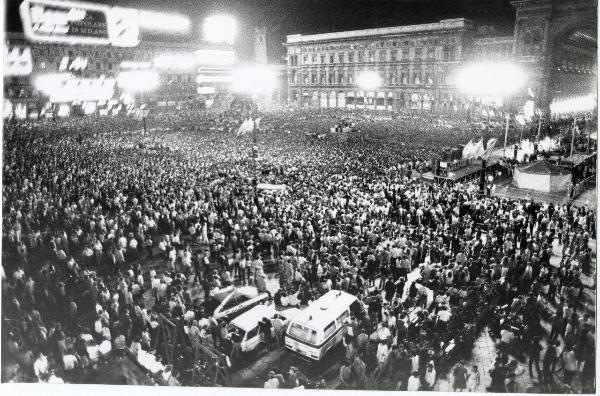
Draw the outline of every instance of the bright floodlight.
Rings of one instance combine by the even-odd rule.
[[[508,63],[477,63],[468,65],[459,71],[456,77],[456,84],[459,89],[466,94],[475,95],[506,96],[516,93],[523,85],[526,79],[525,74],[521,68],[514,64]]]
[[[129,91],[140,92],[150,91],[158,87],[160,82],[158,73],[150,70],[137,70],[135,71],[124,71],[119,73],[117,77],[117,83],[119,87]]]
[[[139,13],[139,25],[140,29],[170,32],[186,32],[190,29],[191,23],[189,18],[180,15],[149,11],[141,10]]]
[[[207,41],[233,44],[237,30],[237,24],[235,19],[226,15],[217,15],[208,17],[205,19],[203,27],[204,37]]]
[[[267,94],[273,91],[276,85],[276,80],[274,71],[270,67],[262,65],[248,65],[246,66],[240,66],[233,71],[232,80],[232,89],[236,92],[255,95],[260,94]]]
[[[582,113],[589,112],[593,111],[596,107],[596,98],[594,94],[588,94],[588,95],[555,100],[550,104],[550,110],[553,115],[561,115],[575,113]]]
[[[49,74],[45,74],[39,75],[34,79],[33,84],[37,90],[49,95],[59,90],[68,80],[72,78],[71,73],[51,73]]]
[[[366,90],[370,90],[375,89],[381,86],[382,81],[380,77],[376,72],[372,71],[364,71],[358,75],[356,80],[359,87]]]

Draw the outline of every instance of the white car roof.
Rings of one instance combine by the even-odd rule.
[[[273,317],[276,312],[274,305],[263,305],[261,304],[254,307],[248,311],[235,318],[231,322],[231,324],[247,332],[255,327],[260,320],[265,317],[269,318]]]
[[[316,329],[323,328],[329,324],[344,312],[350,304],[357,300],[355,296],[341,291],[333,290],[328,292],[317,300],[312,303],[312,305],[305,309],[294,318],[293,322],[305,325],[311,328]]]

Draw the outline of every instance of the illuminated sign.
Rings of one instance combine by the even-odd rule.
[[[107,100],[113,97],[116,80],[104,78],[104,76],[94,79],[83,79],[73,78],[69,73],[60,73],[58,74],[52,74],[40,75],[34,82],[35,88],[49,96],[51,103],[60,103],[78,101],[90,101]]]
[[[24,32],[27,38],[32,41],[77,44],[110,45],[125,47],[133,47],[139,43],[139,15],[137,10],[125,8],[71,1],[43,0],[24,0],[20,7],[20,11]]]
[[[139,12],[139,25],[142,30],[184,33],[190,30],[191,24],[189,18],[180,15],[163,13],[151,11],[141,10]]]
[[[31,49],[28,47],[23,48],[15,47],[10,48],[6,46],[4,48],[4,55],[5,63],[4,72],[5,76],[27,76],[32,73],[33,66]]]
[[[89,61],[85,58],[77,57],[69,63],[70,60],[69,57],[63,57],[59,66],[59,71],[81,71],[86,69]]]
[[[20,11],[24,32],[27,38],[32,41],[53,42],[76,43],[106,45],[110,44],[107,21],[107,16],[110,8],[103,5],[66,1],[46,0],[24,0],[20,7]]]
[[[214,42],[219,42],[233,44],[237,30],[237,24],[234,18],[226,15],[217,15],[205,18],[203,29],[204,33],[204,37],[207,41]]]
[[[113,7],[108,14],[108,30],[110,39],[113,46],[128,47],[135,47],[139,42],[139,20],[138,11],[134,9],[123,8],[119,7]]]
[[[234,62],[234,52],[225,50],[211,50],[207,49],[205,50],[200,50],[196,51],[196,59],[198,64],[205,65],[232,66]]]

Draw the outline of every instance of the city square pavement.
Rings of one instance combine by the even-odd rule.
[[[237,386],[255,387],[261,386],[269,370],[276,368],[284,369],[292,365],[300,366],[304,369],[309,371],[316,366],[300,361],[283,347],[270,352],[261,351],[255,355],[247,357],[248,361],[244,361],[243,367],[232,372],[233,383]],[[491,381],[489,371],[493,366],[497,354],[495,342],[489,334],[488,328],[484,328],[478,336],[473,346],[470,359],[465,361],[466,368],[470,369],[473,365],[477,365],[481,376],[481,383],[478,391],[485,392]],[[335,388],[340,384],[337,375],[342,358],[340,353],[333,352],[334,357],[329,355],[327,365],[321,364],[317,366],[325,369],[315,371],[315,375],[326,379],[328,388]],[[517,388],[519,392],[538,391],[537,384],[537,372],[533,378],[529,375],[527,361],[521,362],[509,353],[509,359],[517,361]],[[434,391],[452,391],[453,377],[451,371],[443,377],[439,377],[434,387]],[[594,278],[582,275],[583,284],[589,287],[585,291],[587,302],[592,305],[595,301]],[[278,273],[267,273],[266,287],[269,292],[273,294],[280,288]],[[562,246],[558,245],[558,240],[555,240],[553,246],[553,255],[550,261],[553,266],[558,267],[560,262]],[[419,269],[417,268],[408,274],[405,292],[409,289],[411,283],[420,277]],[[192,285],[193,275],[188,279],[192,294],[199,297],[203,295],[201,285]],[[596,241],[591,239],[590,244],[593,257],[593,265],[595,268]],[[575,389],[580,389],[579,377],[575,377],[573,384]],[[548,334],[550,331],[550,324],[544,320],[542,324]],[[562,380],[562,372],[560,371],[554,375],[557,381]],[[153,264],[165,265],[156,260]],[[541,341],[544,346],[546,341],[544,336]],[[151,299],[150,294],[148,290],[146,298]],[[550,305],[550,310],[554,312],[554,307]],[[375,280],[377,286],[380,280]],[[579,314],[585,313],[580,309]],[[431,302],[433,296],[428,298]]]

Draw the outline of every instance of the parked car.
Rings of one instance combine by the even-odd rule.
[[[283,321],[283,334],[287,329],[287,327],[292,319],[302,312],[297,308],[292,308],[285,310],[277,311],[274,305],[261,305],[256,306],[232,320],[229,324],[228,329],[229,332],[237,331],[241,338],[241,348],[242,352],[250,352],[254,350],[263,342],[263,338],[259,331],[259,322],[264,318],[273,319],[277,314]]]
[[[238,287],[231,286],[221,289],[215,292],[211,292],[209,299],[205,304],[208,310],[216,320],[230,320],[238,316],[254,307],[267,301],[270,297],[269,293],[261,293],[257,288],[250,286],[246,286]]]

